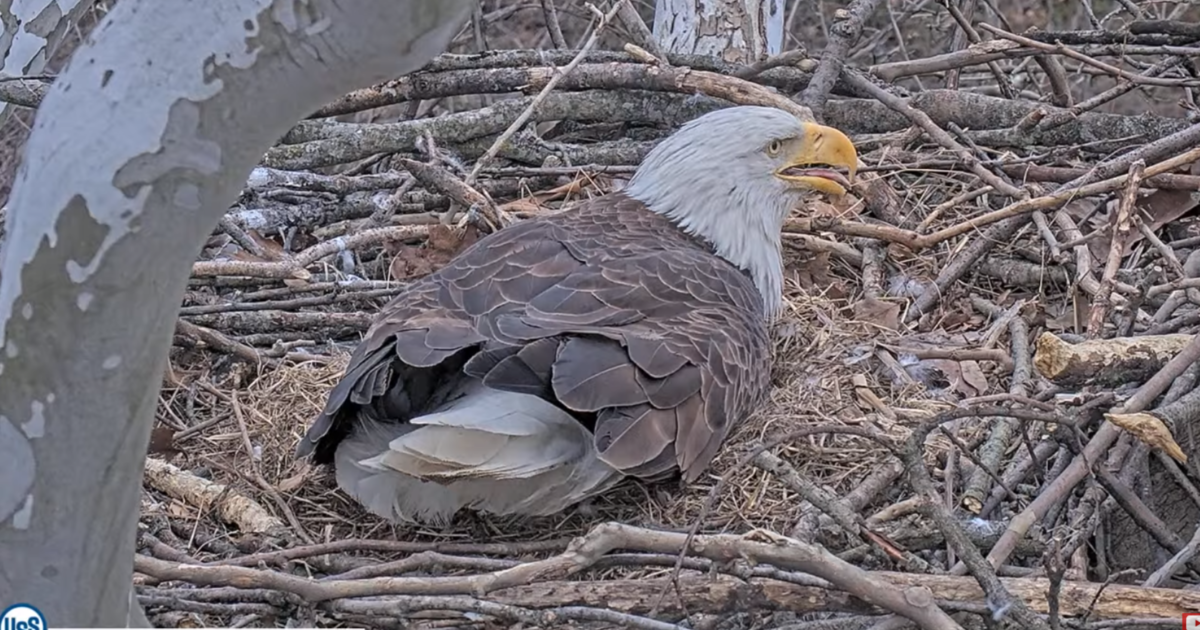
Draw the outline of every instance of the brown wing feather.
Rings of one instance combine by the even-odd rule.
[[[635,200],[618,193],[586,202],[572,211],[520,223],[478,241],[442,269],[413,284],[383,308],[297,450],[299,455],[314,453],[317,463],[327,463],[359,411],[376,420],[403,422],[439,403],[446,383],[461,373],[484,379],[490,387],[539,395],[560,405],[594,427],[596,445],[606,461],[632,475],[655,479],[681,468],[686,480],[694,480],[708,465],[733,423],[747,416],[765,395],[769,380],[769,349],[761,299],[747,276]]]

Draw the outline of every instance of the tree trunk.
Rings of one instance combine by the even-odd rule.
[[[346,92],[412,71],[442,51],[470,14],[473,0],[312,0],[280,3],[267,0],[122,0],[97,28],[95,38],[79,48],[42,103],[9,206],[8,237],[0,254],[0,560],[0,591],[6,604],[24,601],[40,608],[52,627],[124,626],[140,613],[129,597],[144,457],[176,316],[191,266],[207,236],[241,190],[252,167],[293,123]]]
[[[92,0],[53,0],[49,2],[30,0],[0,0],[0,75],[15,76],[25,76],[42,74],[48,61],[62,42],[67,31],[92,4]],[[7,103],[0,102],[0,126],[4,123],[11,110]]]
[[[785,18],[785,0],[657,0],[653,30],[655,38],[664,52],[709,55],[733,63],[752,63],[781,52]]]

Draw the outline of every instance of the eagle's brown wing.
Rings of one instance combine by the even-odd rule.
[[[634,199],[615,193],[583,203],[576,210],[520,223],[478,241],[440,270],[416,282],[386,305],[352,356],[344,376],[298,447],[299,456],[315,452],[314,461],[327,464],[358,413],[373,420],[403,422],[441,402],[454,379],[465,373],[496,389],[537,394],[571,411],[594,430],[597,448],[603,460],[627,474],[656,479],[679,469],[692,481],[705,469],[734,422],[747,416],[768,390],[770,361],[762,301],[749,277]]]

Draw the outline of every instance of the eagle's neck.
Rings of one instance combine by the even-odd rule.
[[[651,210],[666,217],[685,232],[709,242],[715,253],[749,274],[761,295],[768,318],[774,318],[783,308],[782,292],[783,286],[781,227],[793,200],[778,195],[758,194],[753,186],[731,184],[716,190],[710,173],[710,179],[691,182],[671,181],[671,186],[658,186],[653,183],[657,178],[633,178],[623,192],[642,202]]]

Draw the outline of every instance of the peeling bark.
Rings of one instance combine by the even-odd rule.
[[[655,39],[663,51],[670,53],[707,55],[732,63],[749,64],[779,53],[782,46],[785,17],[784,0],[657,0],[653,30]]]
[[[37,75],[43,72],[48,61],[61,43],[70,26],[76,23],[80,15],[92,5],[91,0],[0,0],[0,75],[19,76]],[[0,101],[0,126],[4,123],[10,111],[9,105]]]
[[[342,94],[416,69],[442,51],[471,12],[472,0],[311,0],[299,3],[237,0],[123,0],[96,28],[101,35],[81,46],[42,102],[9,205],[6,242],[0,256],[0,561],[0,590],[6,600],[33,603],[57,627],[115,627],[145,620],[130,602],[131,572],[143,466],[157,396],[183,289],[203,242],[237,196],[260,156],[294,123]]]

